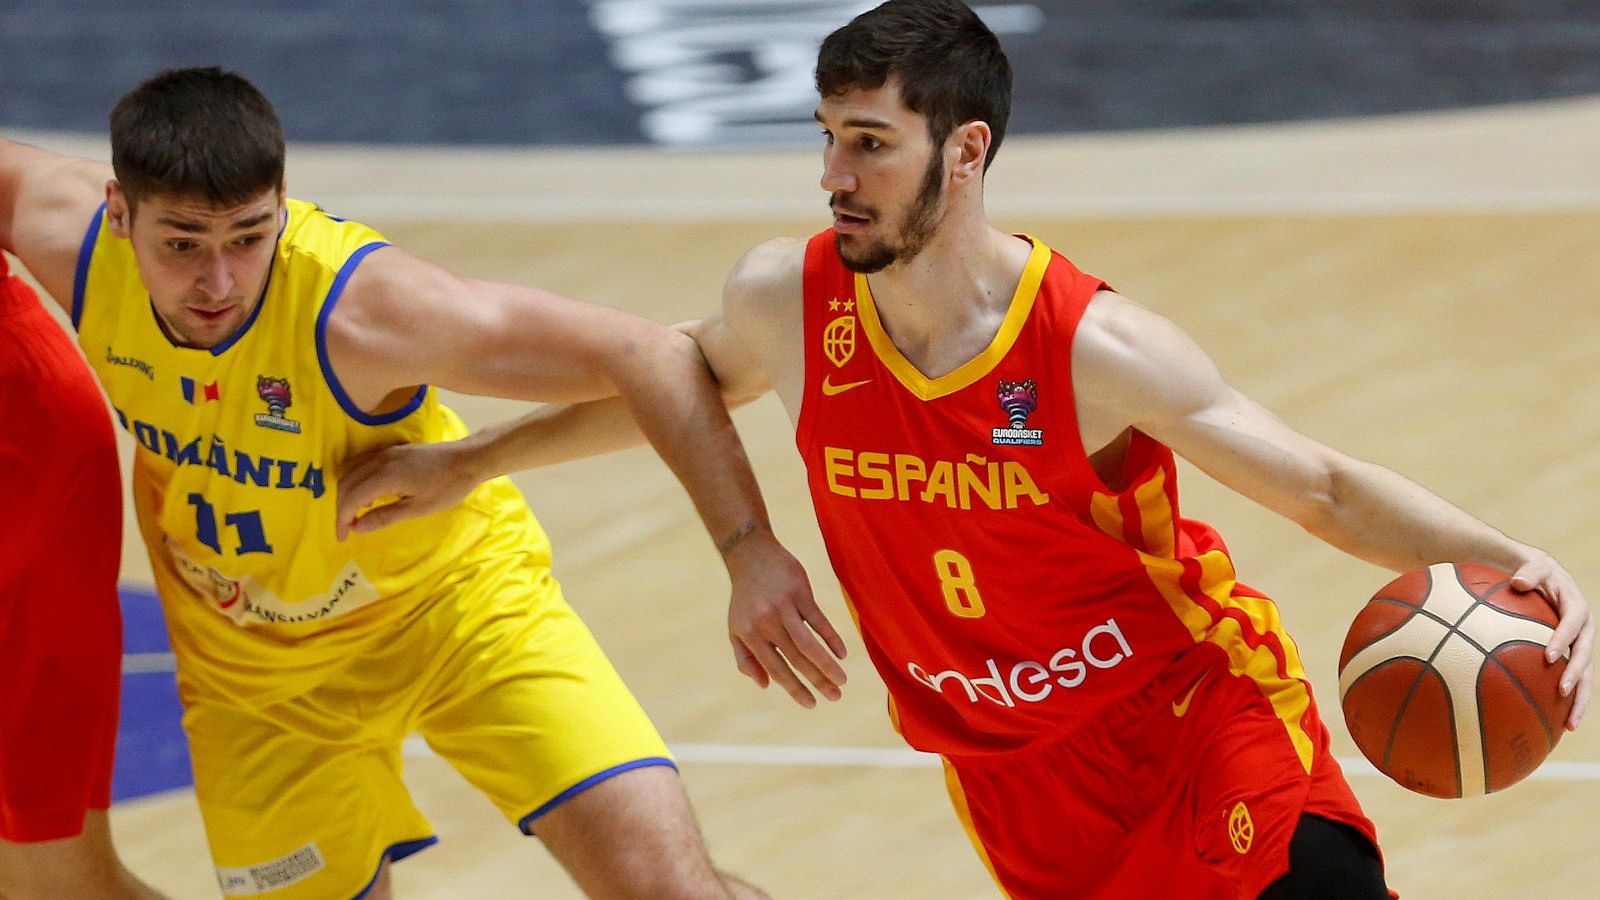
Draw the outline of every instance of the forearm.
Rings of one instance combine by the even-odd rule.
[[[695,342],[683,334],[663,329],[665,334],[618,367],[613,378],[638,428],[680,480],[724,558],[748,534],[770,531],[767,515],[756,481],[717,384]]]
[[[515,472],[612,452],[648,443],[646,437],[621,396],[573,404],[546,404],[517,419],[494,424],[478,431],[462,442],[463,463],[472,467],[481,480]]]
[[[581,403],[543,405],[523,417],[484,428],[458,444],[457,465],[468,467],[475,481],[651,443],[681,482],[724,556],[742,535],[767,528],[767,516],[746,456],[727,413],[727,404],[693,341],[679,333],[656,331],[653,340],[637,344],[632,352],[619,356],[609,375],[620,395]]]
[[[1377,465],[1350,459],[1330,472],[1325,499],[1301,524],[1313,534],[1345,552],[1395,571],[1406,571],[1440,561],[1470,562],[1493,566],[1511,573],[1542,551],[1512,539],[1403,476]]]

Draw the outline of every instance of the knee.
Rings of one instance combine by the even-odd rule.
[[[31,858],[24,861],[11,858],[0,864],[0,896],[8,900],[56,900],[61,897],[88,898],[113,898],[127,895],[119,876],[119,868],[114,864],[108,866],[95,861],[51,858],[49,854],[28,854]]]
[[[8,900],[56,900],[61,897],[84,898],[122,898],[159,896],[143,885],[122,865],[112,846],[104,810],[90,810],[85,816],[82,832],[75,837],[34,843],[19,843],[0,840],[0,896]]]
[[[738,893],[723,876],[706,866],[679,865],[666,869],[657,868],[648,872],[636,870],[621,874],[625,885],[619,885],[618,897],[645,898],[665,900],[725,900],[729,898],[760,897],[764,895]]]

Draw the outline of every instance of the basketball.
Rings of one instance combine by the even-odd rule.
[[[1488,567],[1442,563],[1404,574],[1380,590],[1355,618],[1344,642],[1339,664],[1341,701],[1348,730],[1365,757],[1384,774],[1411,791],[1442,798],[1473,796],[1504,789],[1532,773],[1559,741],[1574,698],[1561,696],[1558,687],[1566,660],[1547,665],[1543,653],[1559,618],[1540,594],[1513,591],[1508,574]]]

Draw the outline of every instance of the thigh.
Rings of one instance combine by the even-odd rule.
[[[634,769],[673,766],[665,744],[586,627],[566,603],[549,571],[523,561],[512,560],[473,579],[471,587],[430,611],[430,617],[451,616],[451,644],[437,648],[435,654],[449,661],[426,690],[416,728],[428,743],[492,800],[508,819],[531,835],[550,812],[608,779]]]
[[[115,747],[121,664],[120,622],[114,592],[102,589],[101,603],[63,602],[72,593],[81,589],[78,576],[51,565],[46,572],[7,572],[0,587],[0,674],[6,685],[0,692],[0,839],[19,841],[53,840],[80,834],[86,810],[108,808]]]
[[[1187,835],[1198,858],[1243,897],[1254,897],[1290,870],[1293,849],[1308,813],[1350,828],[1369,847],[1377,846],[1372,825],[1363,812],[1331,753],[1329,732],[1323,723],[1314,697],[1307,695],[1306,705],[1290,711],[1295,728],[1286,727],[1285,711],[1274,706],[1247,677],[1222,676],[1205,693],[1204,707],[1197,694],[1194,716],[1180,745],[1195,764],[1187,789],[1187,803],[1176,823]]]
[[[1086,732],[1044,749],[1000,758],[946,760],[946,782],[955,810],[982,862],[1005,894],[1014,898],[1103,897],[1102,888],[1123,863],[1133,822],[1129,815],[1138,791],[1118,756],[1107,749],[1104,734]]]
[[[974,837],[1008,895],[1020,898],[1084,897],[1117,900],[1128,897],[1179,896],[1196,900],[1241,897],[1241,885],[1259,878],[1256,890],[1285,871],[1288,842],[1309,781],[1284,727],[1251,684],[1214,669],[1200,681],[1192,673],[1179,680],[1191,702],[1176,705],[1142,699],[1058,743],[1015,760],[956,767],[962,790],[957,802],[970,808]]]
[[[1311,725],[1321,739],[1314,739],[1309,747],[1296,743],[1278,712],[1250,678],[1217,671],[1195,696],[1175,762],[1188,767],[1181,802],[1173,805],[1169,832],[1174,842],[1227,883],[1238,896],[1253,896],[1287,869],[1289,843],[1301,814],[1312,781],[1302,752],[1326,753],[1326,736],[1311,710],[1297,720]]]
[[[0,516],[0,674],[6,685],[0,692],[0,839],[39,841],[79,835],[87,809],[106,809],[109,799],[120,684],[121,624],[116,588],[120,557],[121,496],[115,457],[103,409],[96,427],[80,435],[68,422],[0,422],[0,493],[10,504]]]
[[[189,700],[183,725],[189,737],[197,797],[223,895],[287,899],[357,896],[372,883],[384,859],[400,859],[436,841],[430,826],[412,802],[402,780],[399,738],[324,735],[314,725],[323,714],[311,696],[260,713],[205,700]]]

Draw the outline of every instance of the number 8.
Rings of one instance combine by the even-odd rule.
[[[986,610],[974,581],[974,575],[969,561],[960,553],[951,549],[941,549],[934,554],[933,558],[946,606],[952,614],[964,618],[979,618],[985,615]]]

